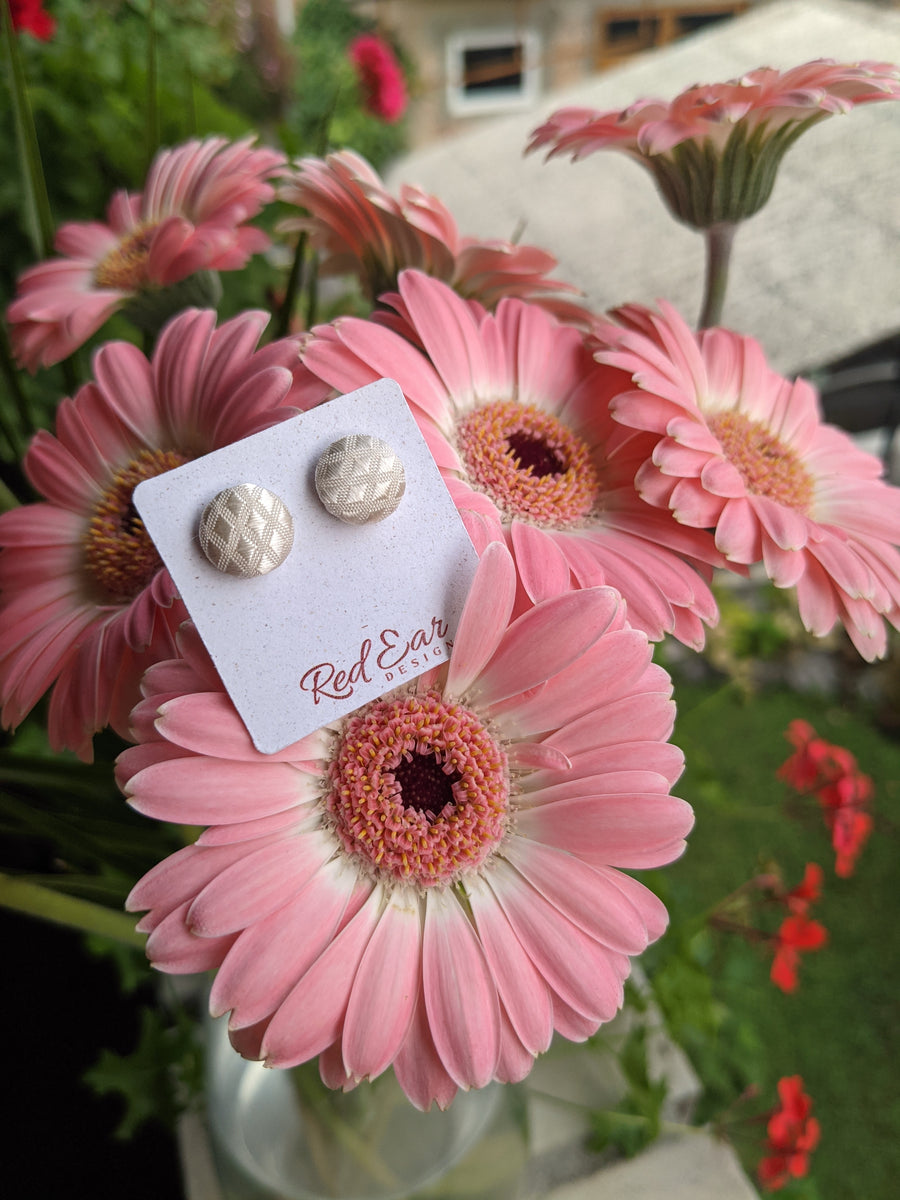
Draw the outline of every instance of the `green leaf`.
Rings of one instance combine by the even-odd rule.
[[[107,1049],[85,1076],[85,1081],[99,1094],[119,1093],[125,1101],[125,1113],[115,1133],[118,1139],[129,1139],[144,1121],[157,1117],[172,1126],[178,1116],[202,1090],[202,1054],[196,1022],[186,1014],[181,1015],[173,1028],[157,1010],[144,1009],[138,1045],[131,1054],[123,1056]]]

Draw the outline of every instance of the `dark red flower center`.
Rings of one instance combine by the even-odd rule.
[[[350,718],[330,769],[331,786],[325,802],[344,849],[393,882],[413,883],[425,887],[455,882],[465,871],[479,867],[504,838],[508,823],[509,781],[505,754],[475,714],[435,692],[378,700]]]
[[[588,446],[552,414],[538,408],[513,401],[497,401],[482,406],[463,417],[457,428],[457,442],[471,482],[491,497],[505,518],[526,520],[543,527],[557,529],[575,525],[589,515],[596,505],[600,492],[599,479]]]

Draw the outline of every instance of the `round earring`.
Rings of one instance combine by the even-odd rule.
[[[209,561],[217,570],[243,578],[254,578],[271,572],[283,562],[292,548],[294,533],[292,516],[286,506],[278,496],[259,485],[244,483],[222,490],[206,505],[200,519],[198,534],[201,548]]]
[[[379,438],[366,434],[353,434],[340,439],[329,446],[318,461],[315,472],[315,488],[323,505],[329,513],[345,523],[357,525],[381,521],[396,510],[405,492],[405,471],[401,460],[390,446]]]

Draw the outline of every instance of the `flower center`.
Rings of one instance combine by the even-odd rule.
[[[152,225],[139,225],[130,235],[123,240],[101,260],[94,272],[94,284],[99,288],[127,291],[138,291],[146,282],[146,264],[148,259],[152,237],[156,227]]]
[[[459,448],[473,482],[490,496],[508,519],[517,518],[554,528],[569,526],[586,517],[594,507],[600,492],[599,480],[587,445],[553,416],[537,408],[512,401],[495,401],[476,409],[460,422],[457,432]]]
[[[731,410],[717,414],[708,419],[709,428],[720,443],[725,456],[739,472],[749,492],[767,497],[777,503],[807,513],[813,503],[814,491],[813,480],[795,452],[785,445],[762,423],[752,420],[742,413]]]
[[[85,567],[90,577],[101,588],[106,603],[130,603],[151,580],[163,564],[132,502],[132,494],[138,483],[184,464],[188,457],[176,451],[145,450],[114,476],[96,507],[83,542]]]
[[[345,849],[389,880],[429,887],[455,882],[463,873],[481,865],[501,842],[508,827],[509,785],[506,756],[475,715],[433,692],[423,696],[406,696],[377,700],[349,720],[330,770],[331,787],[325,803]]]

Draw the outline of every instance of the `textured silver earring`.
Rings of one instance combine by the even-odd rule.
[[[201,549],[209,561],[217,570],[243,578],[252,578],[264,575],[278,567],[291,551],[294,535],[293,522],[290,512],[280,498],[260,485],[244,483],[220,491],[204,508],[198,530]]]
[[[366,434],[351,434],[331,444],[319,459],[315,473],[315,487],[322,504],[331,515],[346,523],[357,525],[381,521],[396,510],[405,492],[405,473],[402,461],[388,444],[379,438]]]

